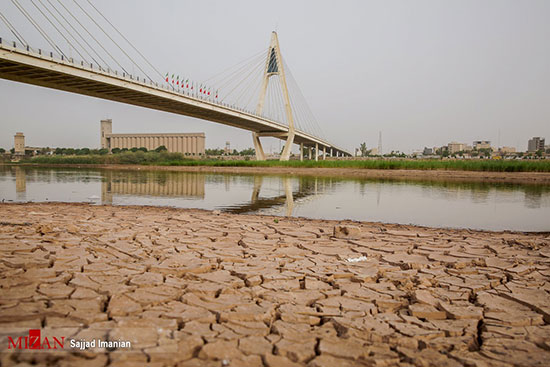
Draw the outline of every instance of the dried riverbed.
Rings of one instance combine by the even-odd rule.
[[[396,225],[229,214],[206,211],[148,207],[91,206],[84,204],[0,204],[0,353],[2,366],[30,363],[60,366],[175,366],[362,366],[545,366],[550,359],[550,235],[437,229]],[[43,336],[63,336],[68,340],[130,340],[131,348],[79,350],[71,349],[67,341],[63,350],[41,350],[9,349],[8,337],[27,336],[29,329],[40,329]],[[343,224],[350,232],[333,237],[334,226]]]

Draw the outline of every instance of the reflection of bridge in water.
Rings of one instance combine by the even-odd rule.
[[[153,171],[135,172],[129,171],[120,173],[120,172],[105,171],[103,175],[102,186],[102,202],[105,204],[112,204],[113,200],[113,195],[156,196],[163,197],[181,197],[201,199],[205,196],[205,175],[198,173],[168,172],[157,172]]]
[[[294,209],[295,201],[301,200],[324,192],[329,188],[333,188],[333,180],[329,178],[325,179],[320,179],[317,177],[282,177],[281,179],[284,190],[284,194],[273,197],[260,198],[260,193],[263,182],[263,176],[254,176],[254,183],[250,202],[232,206],[223,211],[235,214],[250,213],[285,205],[286,208],[285,213],[286,216],[291,216]],[[297,190],[293,190],[293,182],[298,181],[298,186]]]

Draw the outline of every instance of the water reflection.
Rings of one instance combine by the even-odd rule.
[[[26,171],[20,167],[15,167],[15,184],[17,200],[20,201],[26,201]]]
[[[118,205],[150,205],[223,210],[232,213],[256,213],[287,216],[300,216],[327,219],[348,219],[419,224],[423,225],[491,229],[550,230],[550,186],[451,182],[420,182],[416,181],[348,179],[332,177],[196,173],[163,171],[42,168],[0,165],[0,200],[17,201],[49,201],[88,202]]]
[[[295,200],[299,200],[319,194],[318,187],[319,178],[301,177],[297,179],[298,185],[295,189],[293,183],[297,178],[286,176],[281,177],[281,181],[284,193],[280,195],[272,197],[261,197],[260,194],[264,178],[263,176],[254,176],[251,198],[249,202],[238,204],[225,208],[225,211],[236,214],[257,212],[262,210],[274,208],[280,206],[285,206],[285,216],[292,216],[295,204]],[[322,192],[331,187],[332,180],[323,180]]]
[[[156,196],[188,198],[204,198],[205,192],[205,175],[197,173],[184,173],[164,172],[146,171],[142,172],[138,171],[121,172],[113,171],[102,172],[101,195],[102,204],[113,204],[113,195],[120,195],[143,196]]]

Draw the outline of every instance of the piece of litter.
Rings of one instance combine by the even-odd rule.
[[[362,257],[354,258],[348,258],[347,261],[350,262],[355,262],[366,261],[369,259],[365,256],[360,256]]]

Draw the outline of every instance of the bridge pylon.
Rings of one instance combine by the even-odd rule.
[[[263,110],[270,76],[279,75],[288,123],[289,132],[284,134],[278,133],[271,135],[265,132],[253,132],[252,134],[257,160],[266,160],[265,155],[259,137],[262,136],[275,136],[281,138],[286,136],[286,142],[280,158],[281,161],[289,161],[291,150],[295,135],[295,129],[292,111],[281,53],[280,51],[277,33],[273,30],[267,54],[266,63],[264,69],[263,78],[256,113],[261,116]]]

